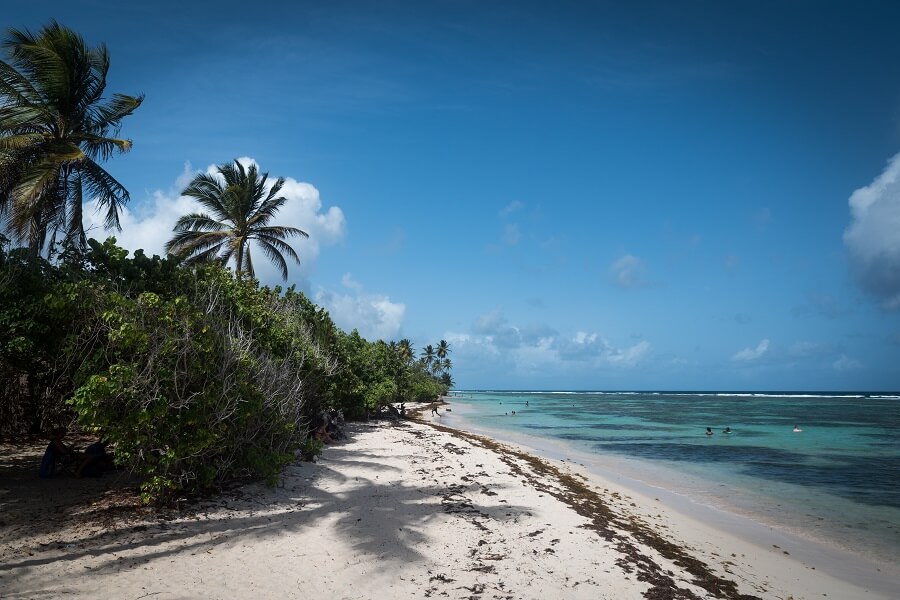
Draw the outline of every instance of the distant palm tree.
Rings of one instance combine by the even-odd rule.
[[[452,361],[448,358],[446,358],[441,361],[441,370],[444,372],[448,372],[452,370]]]
[[[62,232],[63,240],[85,247],[86,239],[82,219],[82,206],[85,198],[96,198],[105,212],[105,227],[119,229],[119,210],[130,200],[127,190],[96,162],[127,151],[133,146],[130,140],[116,138],[122,120],[140,106],[144,97],[115,94],[106,102],[103,97],[110,60],[105,44],[89,49],[80,35],[53,21],[36,35],[26,30],[10,29],[2,44],[10,62],[0,60],[0,217],[5,215],[10,231],[21,241],[27,243],[33,255],[39,255],[51,233],[50,245],[55,245],[57,232]]]
[[[431,364],[430,369],[432,374],[436,376],[442,373],[443,368],[442,367],[442,363],[439,359],[435,359]]]
[[[429,344],[423,350],[423,354],[421,359],[423,363],[426,367],[431,367],[435,359],[435,351],[433,346]]]
[[[445,359],[450,351],[449,348],[449,344],[444,340],[440,340],[436,352],[436,356],[441,359]]]
[[[207,174],[198,174],[181,194],[194,198],[213,215],[194,213],[180,217],[174,228],[175,236],[164,246],[167,252],[181,256],[190,264],[220,260],[226,265],[233,257],[238,277],[245,273],[252,278],[255,274],[248,243],[253,240],[260,246],[267,257],[279,267],[282,278],[287,280],[287,264],[284,254],[299,264],[299,257],[291,246],[283,240],[295,236],[308,237],[307,233],[294,227],[268,225],[287,198],[277,195],[284,185],[284,178],[279,178],[267,189],[268,173],[259,174],[256,165],[251,165],[248,170],[236,160],[232,163],[216,167],[220,177]]]
[[[398,350],[400,354],[401,358],[405,364],[409,364],[414,360],[415,356],[414,350],[411,343],[409,339],[404,338],[399,342],[398,346]]]

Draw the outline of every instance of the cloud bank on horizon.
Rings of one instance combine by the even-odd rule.
[[[890,159],[884,171],[867,186],[858,189],[850,196],[851,222],[844,234],[844,242],[848,252],[852,274],[863,289],[880,302],[885,310],[900,310],[900,152]]]

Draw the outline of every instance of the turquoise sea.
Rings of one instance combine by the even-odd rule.
[[[452,418],[466,428],[488,432],[515,441],[546,440],[562,451],[570,449],[632,479],[685,496],[698,503],[716,507],[887,564],[900,564],[900,393],[844,393],[604,392],[461,391],[452,400]],[[709,426],[714,435],[704,434]]]

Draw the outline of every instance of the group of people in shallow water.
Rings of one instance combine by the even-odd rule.
[[[710,436],[714,435],[714,433],[710,427],[707,427],[706,430],[705,435]],[[733,431],[729,428],[731,427],[727,427],[721,432],[724,434],[731,434],[732,432]]]
[[[714,433],[710,427],[706,427],[706,432],[704,433],[708,436],[714,435]],[[729,434],[733,433],[730,427],[726,426],[726,428],[721,432],[724,434]],[[793,432],[801,432],[803,431],[798,425],[794,425]]]

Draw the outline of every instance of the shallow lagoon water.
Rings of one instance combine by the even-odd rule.
[[[604,392],[459,392],[463,419],[489,429],[542,438],[600,458],[607,457],[626,476],[682,494],[702,504],[714,506],[890,565],[900,562],[900,408],[900,394],[852,394]],[[713,430],[713,436],[705,435],[706,426]],[[792,431],[797,424],[803,431]],[[729,426],[732,434],[722,433]]]

